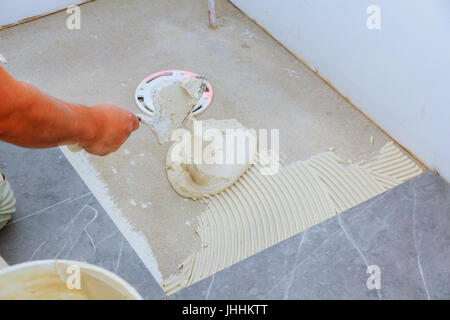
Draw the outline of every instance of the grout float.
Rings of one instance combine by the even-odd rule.
[[[182,126],[183,122],[186,118],[192,119],[192,109],[199,101],[202,93],[200,89],[206,80],[195,77],[182,77],[179,80],[167,85],[160,87],[155,93],[153,97],[153,102],[156,112],[154,116],[148,118],[149,124],[157,137],[159,144],[162,144],[168,142],[172,131]]]

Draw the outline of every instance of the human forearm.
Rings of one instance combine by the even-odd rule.
[[[55,98],[40,91],[32,85],[15,80],[0,67],[0,140],[15,144],[23,147],[38,148],[54,147],[58,145],[73,144],[78,144],[88,152],[99,155],[105,155],[118,149],[131,133],[139,127],[138,118],[132,113],[115,105],[107,104],[101,104],[88,107],[69,103]]]
[[[50,147],[67,144],[79,143],[95,137],[95,124],[91,123],[90,111],[87,107],[74,105],[54,98],[41,92],[34,87],[26,83],[16,81],[10,88],[11,97],[17,97],[13,100],[1,102],[2,116],[0,120],[0,139],[24,147],[41,148]]]

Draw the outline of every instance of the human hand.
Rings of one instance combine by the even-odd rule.
[[[82,125],[89,133],[86,137],[77,143],[88,152],[92,154],[103,156],[115,151],[127,140],[131,133],[139,127],[139,120],[132,112],[112,104],[100,104],[87,108],[88,112],[82,121],[86,122]]]

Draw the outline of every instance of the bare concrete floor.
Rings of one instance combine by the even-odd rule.
[[[0,53],[8,59],[5,69],[18,79],[30,82],[48,93],[66,100],[89,105],[102,102],[111,102],[137,112],[134,100],[134,91],[139,82],[148,75],[161,70],[174,69],[189,70],[206,76],[213,86],[215,97],[212,105],[200,118],[235,118],[250,128],[280,128],[280,149],[287,157],[287,162],[307,158],[333,146],[342,158],[363,159],[380,148],[390,139],[329,86],[227,1],[217,1],[218,30],[210,30],[208,26],[206,0],[168,0],[140,1],[98,0],[81,6],[81,30],[66,29],[66,13],[62,12],[4,30],[0,32]],[[160,146],[148,128],[141,126],[117,153],[102,158],[90,156],[89,160],[100,177],[81,176],[84,180],[99,179],[105,182],[108,192],[123,217],[130,222],[136,233],[142,234],[150,246],[163,279],[173,273],[181,262],[199,247],[199,239],[195,234],[196,218],[203,210],[201,203],[183,200],[171,189],[165,174],[165,158],[168,145]],[[145,260],[142,249],[137,248],[138,253]],[[132,237],[125,235],[133,247]]]

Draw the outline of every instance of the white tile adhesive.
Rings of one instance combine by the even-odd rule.
[[[179,266],[178,271],[167,279],[163,279],[158,267],[158,263],[146,238],[135,230],[111,197],[107,186],[85,153],[72,153],[65,147],[61,147],[62,151],[80,175],[149,270],[167,294],[173,293],[273,245],[402,183],[422,173],[422,169],[418,166],[393,143],[389,142],[371,160],[356,162],[342,160],[332,151],[321,153],[305,161],[297,161],[280,169],[276,175],[268,176],[261,175],[257,165],[253,165],[239,178],[235,184],[216,195],[205,199],[207,208],[198,218],[197,232],[201,240],[201,249],[191,255]]]
[[[264,176],[260,174],[257,166],[250,167],[233,186],[214,196],[209,197],[206,202],[208,208],[198,218],[199,225],[197,230],[202,242],[201,249],[187,258],[179,267],[178,272],[163,282],[163,289],[168,294],[173,293],[304,230],[408,180],[422,173],[422,169],[418,166],[390,141],[378,153],[373,159],[356,163],[342,160],[332,151],[321,153],[305,161],[297,161],[281,169],[275,176]]]

